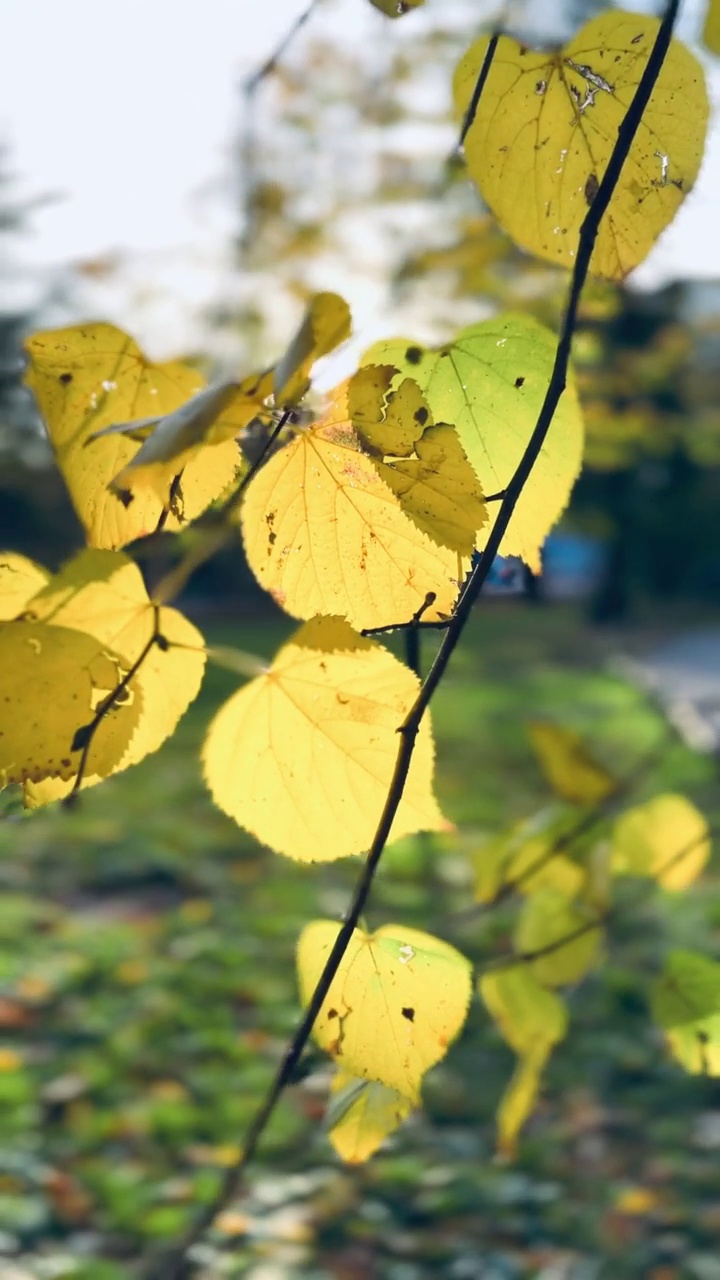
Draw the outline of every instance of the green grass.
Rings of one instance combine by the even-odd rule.
[[[56,808],[0,822],[0,982],[0,1251],[21,1260],[28,1274],[107,1280],[132,1276],[153,1244],[178,1234],[194,1206],[209,1196],[266,1087],[298,1014],[293,962],[296,938],[306,920],[343,911],[359,863],[300,867],[263,849],[212,806],[202,782],[197,754],[208,721],[239,678],[211,667],[201,695],[168,745],[143,764],[86,793],[71,813]],[[703,1209],[712,1185],[710,1154],[701,1147],[684,1163],[688,1129],[709,1098],[707,1082],[686,1079],[666,1062],[644,1007],[644,992],[667,936],[709,948],[720,920],[720,899],[710,877],[702,888],[662,912],[651,906],[616,927],[609,966],[572,996],[574,1031],[549,1072],[548,1099],[524,1140],[516,1170],[492,1165],[492,1119],[512,1059],[476,1007],[460,1042],[427,1082],[427,1116],[415,1119],[366,1170],[341,1172],[317,1126],[322,1107],[318,1081],[296,1086],[275,1115],[243,1207],[251,1228],[233,1254],[236,1275],[269,1256],[284,1274],[325,1278],[364,1256],[365,1274],[391,1277],[442,1275],[461,1258],[495,1258],[493,1277],[532,1276],[537,1243],[612,1263],[609,1274],[630,1280],[654,1262],[652,1224],[635,1223],[632,1247],[613,1237],[614,1181],[647,1184],[658,1161],[673,1169],[673,1189],[657,1212],[679,1215],[686,1250],[705,1250]],[[434,704],[440,802],[459,828],[458,837],[407,840],[389,851],[368,914],[371,928],[393,918],[441,933],[476,958],[504,947],[509,917],[459,926],[455,917],[472,898],[470,855],[490,835],[548,802],[548,791],[527,739],[526,721],[546,716],[582,731],[600,755],[622,774],[658,740],[663,721],[640,693],[604,669],[611,643],[584,627],[570,608],[494,603],[478,611]],[[676,743],[641,790],[682,789],[712,811],[720,802],[711,764]],[[210,640],[270,656],[292,625],[277,619],[208,626]],[[578,1144],[589,1107],[597,1116],[623,1115],[577,1180]],[[437,639],[425,639],[426,662]]]

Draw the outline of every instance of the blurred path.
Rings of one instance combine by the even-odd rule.
[[[649,691],[661,703],[669,718],[688,744],[694,749],[708,752],[720,750],[720,629],[716,626],[687,633],[665,642],[641,658],[622,657],[617,665],[620,672]]]

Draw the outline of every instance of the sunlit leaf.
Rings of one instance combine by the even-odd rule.
[[[121,656],[127,668],[134,664],[152,636],[156,616],[138,567],[122,552],[85,550],[68,562],[27,605],[30,614],[42,622],[86,633]],[[165,607],[158,609],[159,630],[164,641],[150,650],[135,677],[135,687],[141,691],[142,707],[131,741],[114,768],[124,769],[154,751],[174,732],[180,718],[199,691],[205,664],[202,635],[179,611]],[[65,793],[63,782],[53,781],[28,789],[27,799],[32,805],[58,798]],[[100,780],[89,771],[86,786]]]
[[[572,803],[594,805],[605,799],[615,791],[617,784],[613,777],[590,753],[580,735],[568,728],[548,722],[531,722],[528,726],[529,736],[547,780],[558,796]]]
[[[396,391],[390,391],[381,384],[394,370],[384,365],[378,371],[384,378],[376,379],[374,366],[365,366],[349,381],[348,404],[352,423],[365,447],[373,454],[377,472],[399,499],[404,511],[420,529],[435,541],[466,557],[471,555],[480,530],[488,518],[480,484],[467,458],[455,428],[447,423],[435,424],[427,402],[413,379],[405,378]]]
[[[370,935],[356,928],[312,1031],[317,1043],[337,1061],[344,1073],[379,1082],[400,1092],[409,1101],[417,1104],[421,1080],[428,1069],[446,1055],[447,1049],[464,1025],[471,993],[471,966],[464,956],[441,939],[401,925],[386,925]],[[298,971],[302,1002],[307,1006],[341,926],[330,921],[315,921],[304,928],[298,944]]]
[[[346,1163],[364,1163],[375,1153],[385,1140],[412,1113],[414,1102],[396,1090],[376,1081],[359,1078],[339,1069],[331,1084],[332,1095],[325,1119],[325,1124],[331,1144]]]
[[[539,1090],[542,1071],[553,1047],[566,1036],[568,1018],[565,1004],[557,995],[541,986],[526,965],[484,974],[479,981],[479,991],[482,999],[504,1038],[519,1058],[516,1070],[501,1100],[498,1111],[498,1145],[501,1153],[513,1156],[520,1130],[533,1109]]]
[[[349,337],[351,329],[351,314],[347,303],[340,295],[323,291],[312,298],[300,327],[283,357],[275,367],[273,385],[275,402],[279,405],[289,405],[295,403],[307,390],[311,368],[317,360],[334,349]]]
[[[141,420],[137,423],[123,423],[106,428],[89,438],[91,442],[98,438],[120,434],[141,443],[140,449],[131,460],[111,481],[111,490],[121,496],[127,492],[136,493],[138,489],[150,489],[164,505],[170,504],[174,480],[201,451],[222,445],[231,440],[262,411],[263,401],[270,393],[271,375],[254,375],[240,383],[232,381],[212,385],[194,395],[166,417]],[[236,480],[248,466],[238,451],[236,461]]]
[[[0,785],[47,779],[71,779],[78,773],[85,733],[103,700],[113,691],[127,671],[120,657],[92,636],[75,630],[28,621],[0,623],[0,705],[3,709],[0,742]],[[141,713],[141,694],[135,682],[130,683],[123,701],[106,715],[93,736],[88,757],[88,771],[103,778],[112,772],[127,749]]]
[[[656,878],[665,889],[678,892],[693,883],[701,873],[710,855],[711,846],[707,821],[697,808],[684,796],[672,793],[661,795],[622,814],[615,825],[612,840],[612,866],[615,873]]]
[[[522,907],[514,935],[514,945],[520,955],[529,955],[547,948],[547,953],[533,960],[530,965],[537,980],[548,986],[563,985],[578,982],[596,962],[602,937],[602,928],[591,926],[596,914],[591,910],[575,903],[555,888],[544,886],[527,898]],[[569,940],[562,946],[563,939]]]
[[[64,478],[90,545],[114,549],[156,530],[164,506],[155,493],[146,489],[136,494],[127,506],[108,486],[138,452],[140,445],[121,434],[97,437],[104,427],[146,419],[155,420],[171,413],[202,388],[205,381],[197,371],[178,361],[154,364],[147,359],[132,338],[111,324],[97,323],[35,333],[26,343],[30,364],[26,380],[37,399]],[[231,484],[240,461],[236,444],[231,439],[190,461],[183,473],[179,492],[165,526],[170,532],[195,518]]]
[[[571,266],[577,251],[580,228],[605,172],[620,127],[640,81],[658,31],[659,19],[641,14],[609,12],[592,19],[563,49],[548,53],[536,53],[509,36],[501,36],[464,147],[469,172],[500,223],[520,246],[548,260]],[[643,260],[692,188],[700,168],[708,117],[708,101],[702,69],[690,51],[673,39],[600,230],[591,262],[591,271],[606,278],[622,279]],[[457,115],[461,120],[468,109],[488,47],[488,37],[481,38],[465,53],[455,73],[454,92]]]
[[[213,719],[203,749],[204,774],[217,805],[272,849],[301,861],[326,861],[365,851],[371,842],[389,789],[399,744],[398,730],[417,695],[418,682],[414,674],[377,643],[356,634],[339,618],[318,618],[301,627],[278,653],[268,671],[235,693]],[[430,726],[425,717],[419,732],[407,782],[390,835],[391,840],[419,831],[448,829],[432,792],[434,750]]]
[[[49,572],[26,557],[12,552],[1,552],[0,557],[0,621],[8,621],[17,617],[23,610],[26,604],[46,582],[49,576]]]
[[[436,598],[423,612],[424,621],[436,620],[451,613],[464,567],[456,554],[427,538],[404,512],[397,497],[381,479],[373,461],[360,451],[360,442],[348,419],[347,386],[340,387],[324,416],[268,461],[250,483],[240,516],[248,562],[261,585],[293,616],[308,618],[318,614],[343,615],[357,630],[410,621],[432,592]]]
[[[555,356],[556,336],[529,316],[512,315],[477,324],[461,332],[455,342],[431,351],[402,338],[378,342],[363,356],[363,364],[391,364],[415,380],[424,392],[435,420],[453,423],[486,497],[504,491],[520,461],[531,436],[546,393]],[[582,415],[571,374],[542,449],[499,548],[501,554],[521,556],[534,570],[540,567],[540,549],[546,536],[565,508],[581,464],[583,445]]]
[[[665,970],[654,986],[652,994],[652,1015],[665,1032],[672,1055],[691,1073],[720,1076],[720,964],[704,956],[684,950],[676,950],[667,957]]]

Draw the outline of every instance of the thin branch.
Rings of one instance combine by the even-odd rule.
[[[490,36],[487,50],[466,112],[462,123],[458,146],[458,151],[463,148],[468,133],[474,122],[481,98],[495,54],[501,33],[497,31]]]
[[[158,534],[164,531],[168,520],[173,511],[173,506],[180,494],[180,488],[183,471],[181,471],[173,477],[169,490],[168,501],[164,504],[155,529],[153,533]]]
[[[227,1170],[217,1194],[204,1208],[178,1248],[153,1274],[155,1280],[184,1280],[190,1265],[187,1254],[238,1190],[246,1168],[284,1090],[294,1073],[367,901],[405,787],[422,718],[446,670],[484,584],[516,506],[542,448],[565,386],[581,291],[586,279],[597,234],[667,53],[680,0],[670,0],[648,61],[620,129],[605,173],[583,223],[567,303],[549,386],[535,427],[522,458],[510,482],[484,550],[466,582],[433,663],[410,712],[399,729],[400,742],[393,775],[378,826],[361,873],[356,884],[348,914],[339,931],[312,996],[265,1097],[249,1126],[240,1160]]]
[[[109,695],[101,701],[90,724],[81,727],[76,733],[72,745],[73,750],[81,749],[81,756],[77,773],[71,790],[62,802],[66,808],[75,804],[86,774],[89,755],[95,735],[104,719],[118,703],[154,647],[166,643],[159,630],[159,607],[153,604],[153,627],[152,634],[131,666]]]
[[[233,531],[227,523],[239,506],[249,485],[264,463],[283,429],[292,415],[293,410],[285,410],[268,436],[259,454],[242,478],[238,486],[220,508],[211,514],[204,532],[205,536],[199,543],[191,547],[181,561],[168,572],[154,588],[152,595],[155,603],[166,604],[179,595],[195,571],[210,559],[233,538]]]

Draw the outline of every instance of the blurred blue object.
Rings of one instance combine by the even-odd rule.
[[[543,549],[543,568],[542,581],[543,593],[550,598],[586,598],[598,588],[607,564],[608,550],[607,543],[598,538],[579,533],[556,531],[548,536]]]

